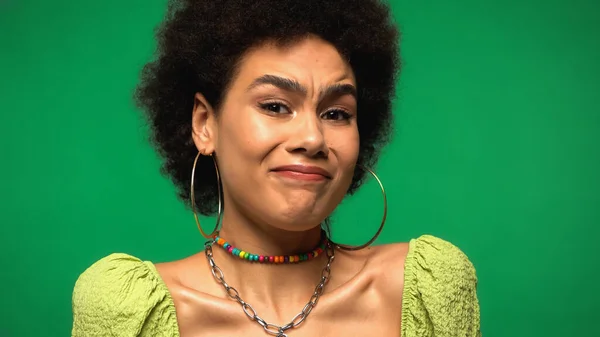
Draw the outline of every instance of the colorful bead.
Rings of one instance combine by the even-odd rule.
[[[282,264],[285,263],[296,263],[313,259],[323,254],[327,241],[326,237],[323,237],[323,239],[319,246],[310,252],[295,255],[283,256],[268,256],[251,254],[249,253],[234,247],[222,238],[216,235],[213,242],[222,247],[229,253],[240,258],[253,262]]]

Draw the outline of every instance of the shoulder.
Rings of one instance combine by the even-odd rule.
[[[347,274],[351,275],[353,279],[361,279],[366,280],[380,292],[383,297],[389,300],[388,305],[395,305],[401,301],[404,281],[404,265],[409,249],[409,243],[388,243],[390,244],[377,245],[356,251],[336,251],[336,263],[343,262],[337,258],[339,254],[343,259],[344,263],[336,265],[336,272],[343,275],[344,270],[351,270]]]
[[[95,262],[82,273],[76,282],[76,287],[89,283],[107,282],[111,283],[115,278],[118,279],[125,275],[146,274],[150,273],[150,269],[147,264],[142,261],[138,258],[127,254],[119,253],[114,253]]]
[[[411,241],[405,264],[402,328],[406,336],[419,336],[434,332],[436,336],[479,336],[479,305],[476,292],[477,286],[477,278],[474,266],[462,250],[448,241],[429,235],[425,235]]]
[[[411,240],[406,263],[406,269],[414,269],[413,272],[425,268],[435,271],[438,277],[464,279],[472,282],[476,282],[475,268],[465,253],[459,248],[453,244],[440,238],[429,235],[424,235],[416,239]]]
[[[173,328],[175,316],[174,308],[168,291],[152,263],[143,261],[131,255],[115,253],[98,260],[80,275],[73,290],[73,336],[102,335],[142,335],[147,332],[153,335],[162,335],[156,328],[160,325]]]
[[[115,297],[122,298],[127,298],[135,296],[145,288],[156,284],[158,280],[152,269],[152,264],[148,262],[144,262],[137,258],[128,254],[114,253],[95,262],[80,275],[75,284],[74,295],[80,296],[97,295],[102,295],[109,298]],[[116,305],[123,303],[119,302],[112,303]]]

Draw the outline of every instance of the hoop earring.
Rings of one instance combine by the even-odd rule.
[[[384,226],[386,220],[387,214],[387,199],[386,195],[385,190],[381,181],[377,175],[370,168],[360,166],[363,170],[369,172],[376,180],[380,186],[383,197],[383,201],[384,207],[382,220],[380,225],[375,235],[366,243],[362,245],[357,246],[353,246],[341,244],[336,243],[331,240],[329,240],[334,246],[343,250],[354,251],[362,249],[367,247],[373,243],[377,239],[381,232]]]
[[[190,193],[191,205],[195,220],[198,228],[203,236],[208,239],[214,239],[218,234],[221,221],[222,211],[222,203],[221,182],[219,170],[217,164],[215,157],[211,154],[207,155],[212,157],[216,172],[218,191],[218,210],[216,224],[212,232],[208,235],[202,228],[196,210],[194,187],[195,170],[198,159],[202,153],[198,152],[193,164],[191,179]]]

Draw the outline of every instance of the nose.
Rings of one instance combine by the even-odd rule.
[[[307,156],[315,158],[327,158],[329,151],[326,141],[322,123],[315,113],[306,113],[304,114],[299,114],[291,121],[289,138],[286,144],[286,149],[288,152],[301,153]]]

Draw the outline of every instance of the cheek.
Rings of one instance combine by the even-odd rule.
[[[333,137],[332,136],[331,148],[336,149],[336,153],[338,158],[339,163],[345,168],[353,168],[356,164],[358,158],[359,152],[360,141],[357,128],[354,128],[341,132]]]
[[[223,179],[228,181],[231,188],[237,189],[241,186],[250,190],[256,190],[255,184],[263,173],[263,162],[277,143],[276,128],[268,124],[268,120],[255,111],[250,107],[240,107],[236,110],[232,109],[227,111],[223,110],[222,118],[220,122],[216,150],[222,170]]]
[[[358,132],[355,128],[354,130],[342,133],[340,133],[331,139],[334,139],[330,144],[330,148],[334,149],[339,168],[340,178],[342,185],[350,185],[353,177],[356,164],[358,159],[360,142]]]
[[[268,149],[273,138],[273,128],[268,126],[260,115],[250,107],[233,107],[228,110],[223,112],[219,127],[217,150],[221,149],[223,153],[228,152],[234,152],[243,157],[254,157],[259,156]]]

